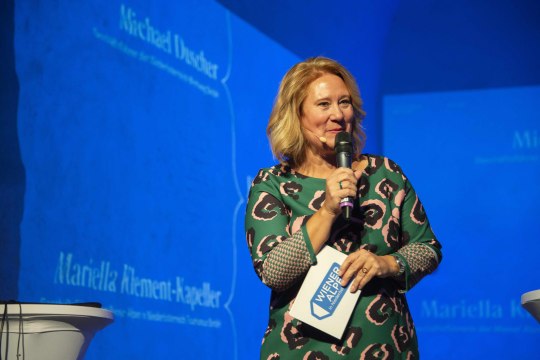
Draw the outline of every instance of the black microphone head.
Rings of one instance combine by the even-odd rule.
[[[337,153],[341,152],[352,153],[352,142],[351,135],[349,132],[345,131],[341,131],[336,135],[335,142],[335,146],[334,148],[336,152]]]

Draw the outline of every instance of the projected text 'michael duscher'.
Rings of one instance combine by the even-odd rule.
[[[198,51],[193,50],[187,46],[183,38],[175,33],[173,34],[170,30],[164,31],[159,30],[151,24],[150,19],[146,16],[143,21],[138,19],[135,12],[130,8],[123,5],[120,6],[120,29],[137,38],[150,44],[168,54],[172,55],[177,59],[207,76],[211,79],[216,80],[219,66],[207,58],[202,50]]]

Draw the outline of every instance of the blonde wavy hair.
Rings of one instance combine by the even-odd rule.
[[[314,57],[296,64],[286,73],[281,82],[274,104],[267,127],[267,132],[272,152],[282,165],[299,166],[305,161],[308,144],[301,127],[302,105],[308,94],[308,87],[313,81],[326,74],[332,74],[342,78],[350,94],[353,108],[352,135],[354,158],[358,160],[365,143],[366,135],[361,125],[365,115],[363,104],[358,87],[354,78],[347,69],[337,62],[331,59],[323,57]]]

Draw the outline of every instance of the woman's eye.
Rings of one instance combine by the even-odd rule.
[[[321,102],[320,101],[319,106],[324,107],[324,108],[329,107],[330,103],[328,102]]]
[[[347,107],[351,105],[351,101],[349,99],[345,99],[340,101],[340,106],[345,107]]]

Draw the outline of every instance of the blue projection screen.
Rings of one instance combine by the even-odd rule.
[[[540,325],[519,305],[522,293],[540,289],[538,262],[540,247],[538,228],[538,205],[540,201],[540,111],[538,107],[540,87],[523,87],[485,90],[385,96],[384,101],[384,153],[401,164],[421,197],[435,232],[443,245],[444,259],[438,271],[411,290],[409,297],[423,355],[428,359],[532,359],[540,355]]]
[[[16,65],[20,83],[18,126],[22,157],[27,177],[21,236],[20,300],[61,303],[97,301],[115,313],[115,322],[97,335],[88,352],[87,359],[227,359],[256,357],[265,327],[268,293],[253,272],[243,233],[243,213],[249,180],[259,168],[272,163],[264,131],[279,78],[298,59],[211,1],[154,2],[134,1],[53,2],[46,6],[19,0],[16,7]]]

